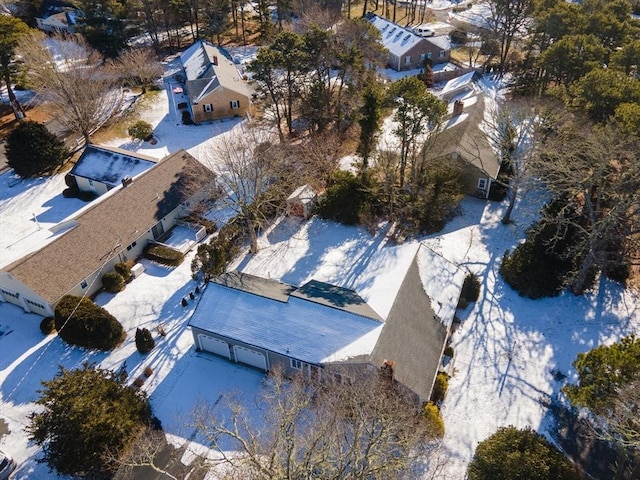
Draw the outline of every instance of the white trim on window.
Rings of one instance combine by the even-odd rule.
[[[230,101],[230,108],[232,109],[236,109],[240,108],[240,104],[239,100],[232,100],[234,101]]]
[[[439,58],[443,58],[445,57],[445,53],[447,53],[443,50],[442,49],[439,53]]]
[[[478,181],[478,189],[482,190],[486,190],[487,184],[487,179],[485,178],[480,178]]]
[[[204,104],[203,107],[204,111],[208,113],[209,113],[213,111],[213,107],[212,104]]]
[[[407,65],[411,63],[411,58],[412,60],[411,56],[406,56],[405,59],[405,64]]]
[[[427,58],[430,59],[431,59],[433,55],[432,52],[428,52],[427,54]]]
[[[302,370],[304,366],[304,363],[301,361],[297,359],[290,358],[290,364],[291,368],[293,368],[297,370]]]

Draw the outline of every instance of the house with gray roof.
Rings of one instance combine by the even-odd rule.
[[[122,149],[91,144],[85,147],[84,151],[68,175],[73,177],[79,190],[93,193],[98,196],[103,194],[125,182],[130,181],[156,164],[159,159]]]
[[[63,221],[52,229],[52,240],[37,251],[17,260],[2,268],[0,272],[0,301],[14,303],[26,311],[45,316],[51,316],[58,301],[65,295],[92,295],[101,289],[101,275],[112,270],[116,263],[136,259],[141,255],[148,242],[158,240],[175,225],[179,218],[188,214],[202,199],[207,198],[213,188],[214,174],[183,149],[160,161],[130,182],[115,188],[94,201],[74,216]]]
[[[440,98],[448,103],[448,113],[441,131],[431,143],[428,153],[431,158],[445,160],[447,164],[460,172],[465,194],[485,198],[489,197],[491,187],[498,177],[502,162],[490,141],[487,129],[491,128],[490,123],[492,104],[491,99],[486,97],[477,82],[478,73],[472,72],[447,82],[439,94]]]
[[[180,55],[180,59],[185,85],[185,92],[188,98],[193,121],[199,122],[224,118],[242,116],[250,112],[251,95],[245,81],[242,77],[230,55],[222,47],[216,46],[204,40],[199,40]]]
[[[228,272],[210,281],[202,294],[189,322],[197,349],[266,371],[280,369],[287,374],[301,374],[309,378],[353,378],[358,370],[369,365],[379,367],[392,365],[394,379],[409,389],[422,401],[429,400],[451,328],[465,275],[462,270],[421,244],[406,272],[392,307],[386,316],[379,315],[355,290],[312,280],[299,287],[239,272]]]
[[[370,12],[365,15],[366,19],[380,31],[382,44],[389,51],[388,67],[398,71],[409,70],[423,67],[426,61],[436,64],[450,62],[451,43],[447,35],[428,37],[422,37],[416,34],[411,28],[403,27]]]

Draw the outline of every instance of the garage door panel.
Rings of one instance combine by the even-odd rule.
[[[212,337],[205,335],[201,334],[199,335],[200,345],[201,349],[205,351],[217,354],[226,358],[230,360],[230,355],[229,344],[226,342],[217,338]]]
[[[266,371],[267,371],[267,363],[266,358],[264,354],[255,350],[236,345],[234,348],[235,357],[237,362],[244,363]]]

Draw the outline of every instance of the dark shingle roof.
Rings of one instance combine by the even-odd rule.
[[[75,217],[76,226],[40,250],[7,266],[6,271],[50,303],[54,303],[88,276],[99,269],[110,255],[121,251],[196,192],[212,183],[214,174],[185,151],[181,150],[167,157],[141,175],[128,187],[115,190],[106,195]]]
[[[291,295],[296,297],[301,298],[330,307],[337,308],[380,321],[383,320],[365,301],[358,293],[352,290],[315,280],[312,280],[294,291]]]

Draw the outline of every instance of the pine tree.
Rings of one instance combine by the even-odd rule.
[[[68,157],[69,152],[63,143],[43,125],[33,121],[27,121],[18,125],[7,138],[6,153],[9,166],[19,175],[23,177],[29,177],[44,173],[53,167],[60,165]]]
[[[43,409],[39,412],[31,414],[28,429],[31,439],[41,446],[46,465],[62,474],[95,479],[110,478],[113,466],[103,460],[105,454],[116,455],[123,453],[130,444],[147,429],[151,421],[151,409],[145,394],[126,386],[127,373],[123,370],[117,372],[98,368],[86,362],[80,369],[67,370],[62,367],[52,380],[42,382],[44,388],[40,392],[41,396],[36,403]]]

